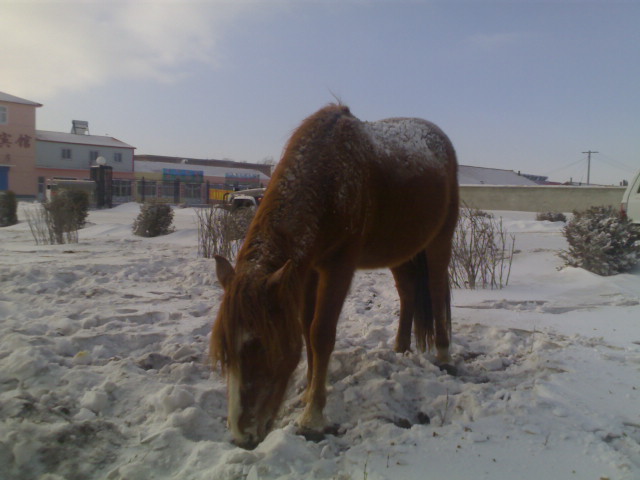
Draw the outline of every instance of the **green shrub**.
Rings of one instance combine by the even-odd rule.
[[[566,266],[580,267],[597,274],[606,276],[628,271],[640,261],[640,235],[628,219],[624,218],[620,212],[612,207],[593,207],[585,211],[574,212],[574,216],[564,228],[563,233],[569,245],[568,250],[561,251],[559,255],[565,262]]]
[[[170,205],[161,203],[146,203],[141,206],[140,212],[133,224],[133,233],[138,236],[147,237],[154,237],[171,233],[175,230],[172,225],[174,213]]]
[[[85,225],[88,214],[89,196],[88,192],[77,190],[61,190],[55,197],[39,206],[31,211],[26,210],[25,215],[36,244],[61,244],[78,242],[78,230]]]
[[[90,198],[88,192],[77,189],[63,189],[56,197],[65,203],[71,214],[74,222],[77,229],[82,228],[86,225],[86,219],[88,215]]]
[[[0,227],[10,226],[18,223],[17,212],[17,202],[16,197],[14,192],[10,191],[0,192]]]
[[[51,244],[77,243],[78,239],[78,230],[84,226],[88,215],[89,201],[89,196],[87,192],[75,189],[63,189],[54,197],[49,201],[43,204],[45,213],[45,217]]]

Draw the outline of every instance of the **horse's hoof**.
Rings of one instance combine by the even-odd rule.
[[[400,428],[405,429],[410,429],[412,426],[411,422],[408,419],[404,418],[395,418],[392,422],[394,425]]]
[[[423,425],[427,425],[430,424],[431,420],[428,414],[427,414],[423,412],[418,412],[417,416],[417,420],[419,424]]]
[[[456,366],[446,363],[442,364],[439,364],[438,367],[440,370],[445,372],[449,375],[453,376],[457,376],[458,374],[458,370]]]
[[[230,443],[240,448],[247,450],[253,450],[258,446],[260,442],[252,440],[248,440],[243,442],[239,442],[233,439]]]
[[[337,436],[339,433],[339,425],[336,424],[327,426],[321,431],[314,430],[307,427],[299,427],[295,433],[304,437],[307,441],[311,441],[317,443],[325,439],[325,435],[330,435]]]
[[[308,428],[303,427],[299,427],[295,433],[304,437],[307,441],[311,441],[317,443],[321,441],[325,438],[324,432],[322,432]]]
[[[328,435],[339,436],[340,434],[340,426],[337,424],[331,424],[333,425],[326,426],[323,431],[324,434]]]

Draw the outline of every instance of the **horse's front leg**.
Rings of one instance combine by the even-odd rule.
[[[309,343],[311,347],[312,361],[311,381],[308,386],[306,397],[307,403],[304,411],[299,420],[300,432],[311,440],[321,438],[325,428],[325,421],[323,413],[326,402],[326,385],[329,360],[335,344],[337,322],[353,276],[354,268],[345,266],[346,262],[336,262],[329,268],[320,270],[317,289],[315,312],[311,326],[309,337]]]

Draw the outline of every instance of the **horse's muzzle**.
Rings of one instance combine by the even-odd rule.
[[[274,421],[273,419],[270,419],[265,422],[259,426],[257,435],[253,433],[242,433],[239,437],[234,435],[234,440],[231,442],[235,445],[241,448],[248,450],[253,450],[262,442],[273,427]]]

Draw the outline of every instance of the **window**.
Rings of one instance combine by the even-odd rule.
[[[89,159],[91,162],[95,162],[99,156],[99,151],[90,151],[89,154]]]
[[[0,106],[0,124],[3,125],[8,123],[8,107],[6,106]]]
[[[112,179],[112,193],[113,197],[126,197],[127,201],[129,201],[132,194],[132,183],[130,180],[126,180]]]
[[[122,163],[122,153],[114,153],[114,162]]]
[[[65,159],[71,159],[72,157],[72,150],[68,148],[63,148],[62,151],[62,158]]]
[[[198,183],[187,183],[183,185],[185,186],[185,188],[184,192],[184,196],[190,198],[200,198],[201,194],[201,190],[202,184]]]

